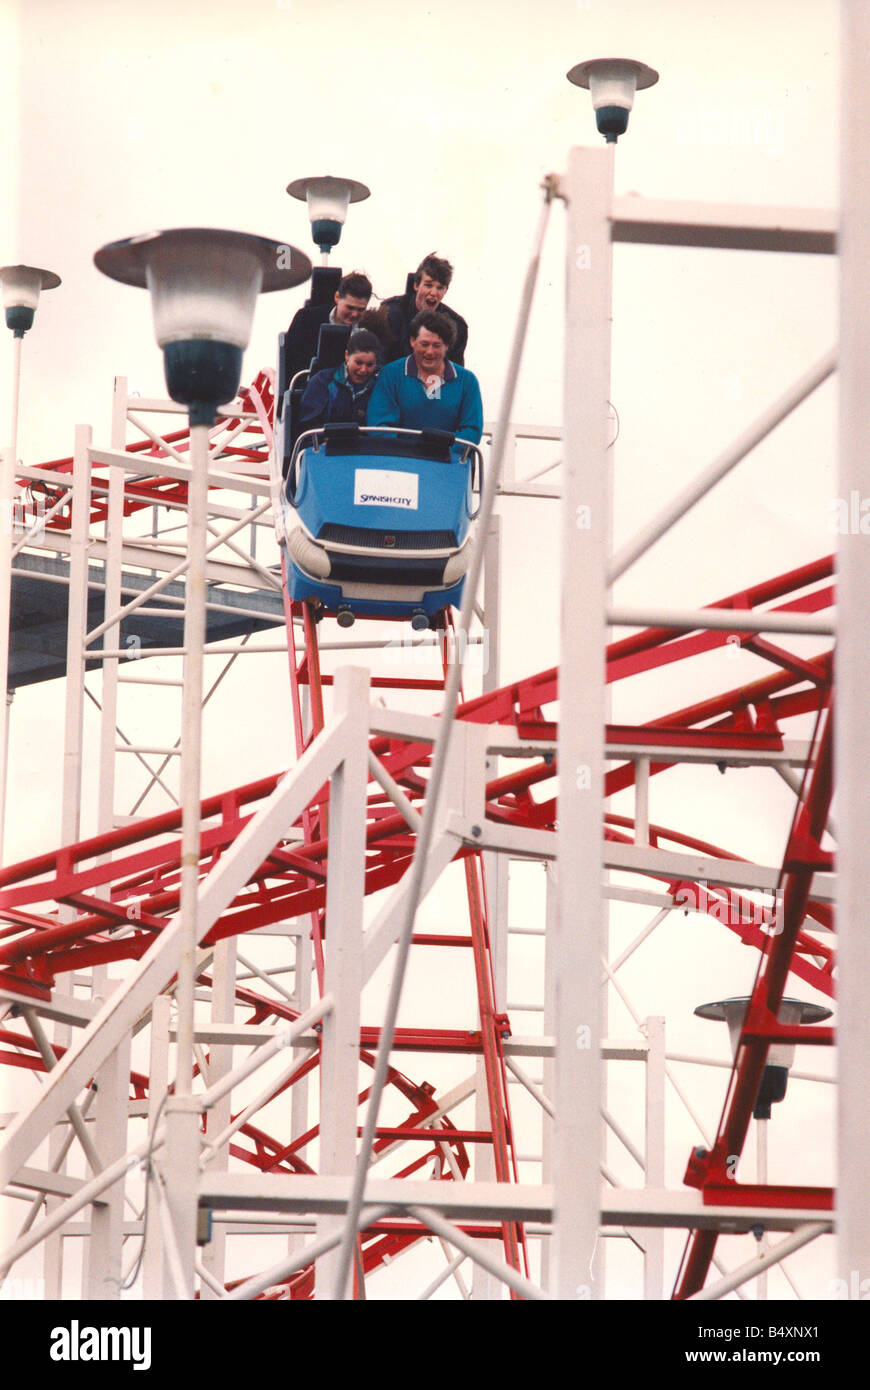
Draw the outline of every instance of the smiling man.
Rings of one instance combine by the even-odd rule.
[[[479,444],[483,426],[483,413],[479,383],[472,372],[450,361],[448,356],[453,336],[453,323],[442,311],[427,310],[415,315],[410,326],[410,355],[386,365],[379,376],[369,403],[367,421],[368,425],[395,426],[413,429],[438,429],[451,432],[460,439]]]
[[[335,294],[333,304],[304,305],[295,315],[288,331],[284,351],[288,383],[297,372],[307,369],[317,350],[319,330],[324,323],[345,325],[352,331],[366,310],[372,291],[371,281],[362,272],[354,271],[342,278]]]
[[[405,294],[387,299],[383,303],[395,341],[390,351],[388,361],[404,357],[411,351],[410,338],[411,323],[417,314],[426,311],[438,311],[449,319],[454,329],[454,336],[447,355],[454,364],[463,365],[468,335],[467,323],[459,314],[442,302],[453,276],[453,268],[449,261],[431,253],[421,262],[416,271],[412,289]]]

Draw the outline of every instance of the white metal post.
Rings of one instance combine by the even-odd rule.
[[[92,432],[90,426],[76,426],[73,477],[73,493],[70,548],[66,674],[66,700],[61,818],[61,844],[68,845],[78,841],[81,831],[81,794],[86,625],[87,621],[91,470],[90,450]]]
[[[11,413],[10,444],[13,454],[13,458],[17,459],[18,428],[21,372],[21,364],[23,337],[15,335],[13,339],[13,367]]]
[[[190,424],[191,475],[188,486],[188,565],[186,579],[182,713],[181,777],[182,787],[181,896],[180,900],[181,942],[176,998],[177,1012],[176,1082],[174,1095],[167,1100],[166,1197],[185,1280],[185,1298],[194,1298],[194,1263],[196,1235],[196,1189],[199,1147],[199,1112],[192,1091],[197,924],[201,816],[200,805],[203,668],[206,627],[206,551],[208,472],[208,425]],[[176,1281],[171,1278],[165,1290],[170,1297]]]
[[[665,1190],[665,1019],[659,1015],[645,1019],[644,1030],[649,1046],[645,1068],[645,1186],[657,1190]],[[660,1227],[649,1227],[643,1233],[645,1251],[644,1264],[644,1299],[649,1300],[661,1300],[664,1295],[664,1230]]]
[[[91,431],[89,426],[79,425],[75,429],[68,598],[65,717],[61,813],[61,844],[74,844],[81,836],[81,810],[85,660],[84,645],[87,619],[91,473],[90,453]],[[56,1232],[45,1241],[44,1262],[47,1299],[60,1298],[63,1284],[63,1237]],[[53,1042],[67,1048],[72,1040],[72,1030],[67,1023],[57,1023],[53,1031]],[[53,1164],[60,1156],[64,1140],[62,1132],[56,1129],[49,1139],[49,1164]],[[73,993],[69,977],[65,976],[56,982],[55,993]],[[61,922],[71,920],[75,914],[73,908],[62,906],[59,913]],[[59,1204],[55,1199],[47,1199],[46,1214]]]
[[[123,1178],[105,1193],[105,1200],[91,1207],[90,1233],[85,1254],[85,1286],[87,1298],[100,1301],[120,1299],[121,1292],[122,1258],[125,1185]],[[131,1042],[129,1034],[118,1046],[100,1069],[96,1077],[97,1090],[94,1112],[94,1142],[103,1164],[110,1165],[127,1151],[128,1106]],[[107,971],[103,966],[97,979],[107,984]]]
[[[763,1119],[755,1119],[756,1147],[756,1181],[762,1188],[768,1184],[768,1154],[769,1120]],[[759,1272],[757,1280],[757,1296],[759,1301],[766,1301],[768,1296],[768,1282],[767,1267]],[[757,1255],[762,1260],[770,1244],[764,1232],[757,1241]]]
[[[543,1034],[554,1038],[556,1030],[556,983],[559,969],[557,955],[558,873],[558,863],[553,860],[542,864],[545,878],[545,934]],[[553,1179],[554,1121],[542,1108],[541,1114],[542,1152],[541,1182],[549,1185]],[[544,1288],[552,1287],[553,1244],[552,1235],[541,1242],[541,1283]],[[549,1097],[555,1096],[555,1062],[552,1056],[545,1056],[542,1060],[543,1091]]]
[[[231,936],[220,941],[214,947],[214,959],[211,1016],[213,1022],[233,1022],[235,1014],[235,1002],[237,939]],[[203,1264],[220,1284],[225,1277],[226,1227],[222,1223],[213,1229],[211,1239],[203,1254]],[[210,1047],[207,1084],[211,1086],[229,1074],[233,1065],[233,1046],[214,1043]],[[206,1131],[209,1139],[220,1133],[231,1121],[231,1093],[227,1093],[208,1113]],[[212,1165],[223,1171],[228,1169],[228,1146],[222,1146],[211,1160]],[[218,1297],[204,1281],[201,1290],[201,1299],[208,1301]]]
[[[485,852],[482,857],[487,897],[487,912],[497,1009],[503,1009],[507,998],[508,897],[508,861],[505,855]],[[500,617],[499,600],[501,577],[501,517],[492,515],[487,533],[484,576],[484,624],[482,653],[486,664],[482,680],[482,690],[495,690],[499,683],[500,655]],[[472,1300],[499,1300],[506,1287],[487,1269],[475,1261],[472,1271]],[[491,1123],[490,1108],[483,1060],[476,1063],[475,1126],[485,1130]],[[494,1180],[494,1159],[491,1145],[478,1145],[473,1159],[476,1181]],[[493,758],[486,761],[486,778],[496,777],[498,761]]]
[[[870,1287],[870,1239],[870,1193],[866,1140],[866,1108],[870,1079],[870,956],[866,941],[867,906],[870,901],[870,802],[867,795],[867,769],[870,764],[870,726],[866,698],[870,685],[870,644],[867,640],[867,615],[870,610],[870,540],[861,533],[839,536],[838,567],[837,712],[835,753],[839,834],[837,922],[838,944],[838,1167],[837,1214],[838,1273],[847,1290]],[[870,253],[870,183],[866,177],[870,153],[870,98],[866,78],[866,56],[870,42],[870,0],[850,0],[842,5],[842,196],[840,320],[841,324],[839,498],[870,497],[870,289],[866,270]]]
[[[553,1153],[554,1247],[551,1293],[562,1300],[592,1297],[592,1266],[599,1225],[601,1136],[601,1017],[600,972],[605,904],[601,893],[605,716],[605,579],[608,555],[607,417],[610,371],[612,149],[573,149],[562,190],[568,200],[563,491],[561,536],[562,560],[560,661],[558,873],[555,1114]]]
[[[331,779],[329,853],[327,870],[325,990],[334,996],[335,1006],[323,1021],[320,1079],[320,1172],[326,1175],[353,1174],[357,1150],[359,1074],[360,1007],[363,978],[362,963],[366,801],[368,777],[368,733],[369,675],[367,670],[345,666],[336,673],[334,691],[334,716],[345,721],[343,758]],[[316,1298],[333,1298],[339,1266],[339,1250],[332,1249],[317,1260],[315,1278]],[[344,1226],[343,1217],[321,1217],[317,1227],[317,1239],[329,1237]]]
[[[124,1203],[124,1182],[109,1191],[106,1202],[91,1208],[91,1232],[86,1252],[88,1298],[100,1300],[120,1297]],[[127,1150],[127,1135],[130,1053],[129,1035],[96,1074],[95,1143],[105,1162],[112,1162]],[[102,666],[97,827],[100,832],[114,828],[114,804],[118,658],[106,657]],[[104,577],[104,617],[120,608],[123,531],[124,474],[115,466],[109,472],[107,517],[105,526],[106,554]],[[126,379],[115,378],[112,415],[112,449],[123,449],[126,417]],[[108,993],[110,986],[107,966],[95,967],[91,987],[95,998]]]
[[[164,1112],[169,1082],[169,1043],[171,999],[167,994],[160,994],[154,999],[151,1014],[148,1110],[148,1137],[156,1133],[158,1123]],[[162,1234],[156,1215],[156,1203],[155,1178],[146,1159],[146,1182],[150,1188],[147,1207],[148,1219],[143,1235],[144,1251],[142,1264],[143,1292],[145,1299],[157,1299],[161,1297],[165,1277]]]
[[[0,698],[0,719],[2,723],[0,730],[0,821],[0,864],[2,864],[5,825],[6,787],[8,767],[8,735],[11,710],[5,697],[8,686],[11,633],[10,625],[11,607],[14,495],[14,483],[16,462],[14,448],[10,447],[0,452]]]
[[[311,939],[311,929],[306,918],[300,918],[295,921],[293,937],[295,967],[293,992],[297,1008],[302,1014],[310,1007],[311,999],[313,949]],[[305,1133],[309,1127],[309,1100],[310,1086],[309,1079],[306,1075],[292,1087],[290,1109],[290,1134],[296,1136]],[[298,1250],[304,1242],[304,1238],[297,1232],[288,1237],[288,1252],[292,1253]],[[310,1053],[306,1048],[294,1048],[293,1055],[295,1064],[300,1065]]]
[[[98,818],[99,829],[104,832],[114,828],[115,808],[115,766],[116,762],[118,683],[118,657],[106,656],[102,663],[100,752]],[[119,610],[121,603],[125,475],[120,467],[110,465],[105,533],[106,547],[104,621]],[[114,383],[112,411],[111,446],[113,450],[123,451],[126,432],[127,378],[117,377]],[[109,647],[120,648],[121,635],[119,627],[108,632],[103,642]]]

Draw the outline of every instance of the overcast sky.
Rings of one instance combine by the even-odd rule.
[[[571,145],[598,142],[588,95],[565,82],[566,70],[587,57],[633,56],[660,70],[660,85],[640,94],[616,159],[616,191],[694,200],[832,207],[837,199],[838,26],[835,0],[659,0],[445,0],[437,5],[287,0],[149,0],[8,0],[0,6],[0,50],[5,55],[0,174],[9,196],[0,208],[3,263],[26,262],[56,270],[64,285],[44,297],[25,345],[19,455],[28,464],[71,452],[75,423],[92,422],[97,443],[107,443],[112,377],[124,373],[143,395],[163,394],[162,373],[146,295],[102,278],[91,262],[100,244],[153,228],[194,225],[236,228],[292,242],[314,256],[305,208],[283,192],[291,178],[328,172],[364,180],[373,196],[352,209],[335,259],[346,268],[365,268],[381,298],[398,292],[422,255],[436,249],[456,265],[448,300],[471,325],[466,362],[480,377],[487,419],[495,413],[544,173],[563,169]],[[613,399],[621,418],[614,454],[618,544],[835,341],[836,270],[828,258],[617,247],[615,253]],[[619,600],[698,605],[831,550],[825,507],[834,487],[834,387],[830,383],[619,584]],[[531,673],[557,659],[556,504],[514,501],[503,505],[507,560],[503,600],[505,678]],[[553,425],[561,416],[563,214],[555,207],[514,418]],[[778,787],[748,815],[711,796],[704,804],[709,836],[769,862],[779,851],[788,802]],[[19,779],[36,767],[47,790],[53,773],[38,761],[57,736],[60,687],[21,693],[13,710]],[[276,337],[306,296],[303,288],[261,298],[244,378],[274,363]],[[643,718],[686,702],[696,688],[674,671],[614,709],[618,717]],[[674,781],[654,794],[653,813],[677,825],[698,785]],[[725,950],[727,965],[709,971],[711,991],[747,985],[747,952]],[[42,817],[12,829],[20,855],[53,840]],[[233,755],[205,771],[224,786]],[[8,381],[9,335],[0,340],[0,379]],[[752,679],[763,672],[757,660],[741,657],[738,669]],[[267,747],[256,754],[266,771],[284,756]],[[1,395],[0,427],[5,438],[8,404]]]

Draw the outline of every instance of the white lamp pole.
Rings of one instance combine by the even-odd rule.
[[[321,265],[328,264],[330,250],[338,243],[347,214],[349,204],[367,199],[370,195],[370,190],[366,185],[358,181],[331,176],[318,176],[293,180],[285,189],[289,195],[307,203],[312,230],[312,238],[321,252]]]
[[[13,381],[10,441],[14,456],[17,450],[18,416],[21,363],[21,351],[23,336],[32,327],[40,292],[60,286],[60,277],[50,271],[26,265],[0,267],[0,282],[2,286],[2,297],[7,327],[13,332]]]
[[[166,381],[171,398],[189,407],[191,475],[188,486],[188,567],[185,608],[181,773],[182,831],[180,905],[182,940],[177,986],[177,1056],[175,1092],[167,1105],[167,1191],[185,1278],[184,1297],[192,1298],[199,1141],[198,1107],[192,1096],[196,955],[199,938],[197,908],[200,852],[201,744],[203,665],[206,630],[206,556],[209,431],[217,419],[217,407],[233,400],[239,389],[243,349],[248,345],[257,294],[294,286],[309,278],[312,264],[304,254],[285,244],[245,234],[212,229],[180,229],[139,236],[105,246],[94,257],[97,268],[113,279],[150,290],[157,342],[163,350]]]
[[[41,290],[55,288],[62,282],[53,272],[25,265],[0,267],[0,280],[6,323],[13,333],[13,369],[11,415],[9,445],[3,452],[0,464],[0,864],[3,860],[9,727],[11,698],[8,688],[10,626],[15,475],[17,460],[19,406],[22,339],[32,325]]]

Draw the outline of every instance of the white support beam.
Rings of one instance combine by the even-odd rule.
[[[838,971],[838,1272],[847,1289],[870,1287],[870,1186],[867,1179],[867,1096],[870,1091],[870,956],[867,945],[867,905],[870,900],[870,800],[867,789],[867,770],[870,765],[870,724],[867,705],[870,686],[870,645],[867,640],[867,615],[870,610],[870,545],[865,534],[855,533],[838,536],[837,713],[835,723],[840,890],[837,901]],[[841,362],[839,498],[870,497],[870,287],[867,270],[870,248],[870,92],[867,85],[866,56],[870,46],[870,0],[849,0],[842,4],[842,140],[841,165],[842,211],[840,304]]]
[[[156,459],[143,453],[135,454],[95,448],[91,450],[91,459],[95,465],[116,465],[138,477],[169,477],[179,481],[190,482],[192,475],[191,464],[173,464],[164,458]],[[209,468],[208,475],[209,486],[226,491],[236,491],[246,493],[253,497],[268,497],[270,492],[268,481],[224,472]]]
[[[357,1153],[360,1017],[362,986],[363,905],[365,893],[365,836],[369,758],[368,737],[369,672],[355,667],[343,667],[335,674],[334,711],[345,719],[345,754],[332,776],[330,791],[329,841],[326,900],[327,939],[325,955],[324,989],[333,995],[334,1006],[324,1018],[321,1030],[319,1172],[352,1176]],[[334,1247],[320,1257],[315,1266],[315,1298],[322,1299],[347,1296],[334,1288],[339,1277],[339,1250]],[[318,1223],[317,1234],[320,1241],[342,1231],[342,1218],[325,1216]]]
[[[218,1024],[232,1022],[234,1017],[238,938],[230,937],[216,943],[214,960],[211,1017]],[[212,1239],[202,1254],[203,1267],[221,1287],[225,1277],[226,1228],[220,1227],[213,1230]],[[210,1046],[207,1084],[218,1083],[231,1072],[233,1064],[233,1043],[217,1043]],[[228,1094],[208,1112],[206,1119],[206,1137],[209,1141],[231,1122],[231,1098]],[[216,1168],[226,1171],[229,1159],[228,1148],[222,1146],[211,1160]],[[211,1301],[217,1296],[208,1282],[204,1280],[200,1293],[202,1301]]]
[[[649,1048],[645,1077],[645,1186],[661,1190],[665,1183],[665,1086],[666,1082],[665,1021],[663,1017],[647,1017],[644,1025]],[[644,1299],[649,1300],[661,1300],[664,1296],[664,1231],[654,1227],[647,1234],[645,1242],[644,1267]]]
[[[590,1296],[600,1208],[599,1164],[602,1156],[601,1000],[598,962],[602,951],[606,906],[601,889],[601,826],[603,822],[604,741],[606,717],[604,655],[606,644],[605,579],[610,549],[609,455],[607,451],[608,402],[610,393],[611,246],[609,221],[613,186],[613,147],[573,150],[561,189],[567,201],[566,310],[561,558],[560,670],[558,871],[555,931],[555,1006],[556,1058],[553,1101],[559,1120],[553,1131],[552,1162],[555,1214],[550,1292],[557,1298],[573,1300]]]
[[[550,1222],[553,1218],[554,1186],[494,1183],[462,1183],[369,1177],[366,1203],[391,1207],[398,1219],[414,1206],[428,1207],[453,1220]],[[345,1211],[351,1191],[348,1178],[298,1174],[249,1175],[245,1174],[202,1174],[199,1185],[199,1203],[216,1211],[338,1213]],[[603,1226],[662,1227],[677,1229],[716,1229],[727,1234],[746,1234],[759,1222],[759,1207],[706,1205],[700,1192],[687,1189],[618,1188],[602,1187],[596,1174],[601,1221]],[[770,1231],[790,1231],[814,1222],[831,1229],[834,1221],[830,1212],[798,1208],[764,1208],[764,1224]]]
[[[14,503],[16,467],[15,449],[11,447],[0,450],[0,864],[4,863],[3,856],[8,760],[9,728],[11,709],[7,696],[9,670],[12,563],[14,536]]]
[[[608,609],[607,621],[615,626],[638,628],[664,627],[674,629],[674,635],[699,631],[769,632],[831,637],[835,631],[834,620],[796,613],[770,611],[758,612],[734,609],[706,608],[691,610],[671,610],[643,607],[619,608]]]
[[[632,195],[613,199],[612,231],[613,241],[673,246],[820,254],[833,254],[836,249],[837,225],[836,212],[825,209],[726,204],[648,199]]]

